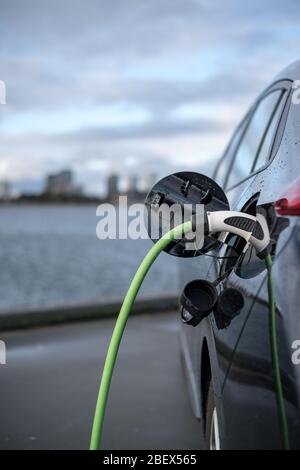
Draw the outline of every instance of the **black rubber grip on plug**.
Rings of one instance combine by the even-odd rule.
[[[259,240],[263,240],[264,238],[264,233],[260,223],[257,221],[256,221],[254,229],[252,233],[252,236],[257,239]]]
[[[252,232],[254,228],[255,222],[254,220],[248,218],[237,216],[233,216],[226,218],[224,221],[225,224],[232,226],[244,231],[248,232]]]

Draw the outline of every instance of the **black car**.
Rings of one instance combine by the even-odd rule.
[[[181,332],[182,349],[192,403],[195,414],[202,422],[208,449],[281,449],[282,445],[277,409],[274,374],[270,350],[267,279],[265,264],[251,247],[237,264],[235,256],[230,256],[241,241],[233,236],[229,247],[223,248],[219,259],[203,256],[188,261],[181,270],[181,285],[193,279],[201,278],[213,281],[223,273],[229,272],[222,286],[238,288],[244,298],[244,308],[224,327],[219,325],[213,312],[195,327],[182,325]],[[300,234],[299,224],[300,206],[300,101],[299,96],[300,60],[282,71],[261,94],[247,113],[236,130],[217,166],[211,176],[225,190],[231,209],[247,212],[254,215],[262,208],[266,212],[273,242],[272,254],[277,310],[277,335],[281,373],[291,448],[300,448],[300,415],[299,411],[300,387]],[[286,201],[282,208],[278,201]]]

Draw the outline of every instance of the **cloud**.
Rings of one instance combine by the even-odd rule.
[[[272,0],[245,2],[230,0],[223,2],[208,0],[153,0],[149,2],[137,0],[54,0],[50,2],[35,0],[0,0],[1,24],[0,78],[7,83],[7,106],[0,108],[0,157],[4,162],[0,176],[29,181],[63,166],[74,165],[93,187],[93,173],[99,161],[104,162],[101,172],[108,172],[116,168],[126,172],[126,158],[134,154],[139,160],[138,172],[147,172],[155,163],[165,170],[180,161],[180,155],[185,154],[185,164],[192,165],[199,159],[199,164],[222,152],[222,146],[254,98],[281,68],[299,57],[299,19],[300,8],[298,0]],[[90,117],[96,109],[100,112],[99,126],[92,125]],[[130,120],[129,115],[137,110],[141,120]],[[108,119],[108,107],[117,119]],[[72,113],[82,119],[70,119]],[[184,118],[179,112],[185,108]],[[28,118],[31,125],[23,125]]]
[[[135,0],[89,1],[67,0],[47,2],[33,1],[1,0],[2,36],[1,72],[9,87],[10,93],[10,104],[16,109],[23,107],[61,107],[73,104],[94,103],[100,104],[122,100],[141,103],[146,106],[170,107],[177,102],[192,99],[195,95],[206,98],[209,80],[221,80],[227,94],[238,85],[238,94],[243,90],[248,93],[249,75],[253,81],[251,57],[255,54],[256,70],[266,70],[265,57],[267,48],[277,49],[280,43],[285,44],[280,33],[287,19],[289,28],[297,24],[296,11],[297,3],[293,1],[283,7],[279,1],[252,2],[251,5],[231,0],[221,7],[219,2],[170,0],[146,2]],[[194,75],[189,74],[189,79],[182,79],[186,61],[191,59],[194,69]],[[168,74],[168,68],[174,71],[173,76],[164,80],[156,75]],[[217,63],[207,65],[207,57],[211,54]],[[139,75],[148,70],[146,78]],[[268,61],[269,70],[274,66]]]

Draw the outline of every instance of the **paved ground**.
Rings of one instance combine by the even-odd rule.
[[[7,364],[0,366],[0,449],[83,449],[88,447],[92,419],[102,365],[113,325],[113,320],[102,320],[95,322],[71,324],[4,333],[0,335],[6,342],[7,352]],[[122,343],[113,381],[107,414],[102,447],[108,449],[195,449],[201,447],[201,434],[200,425],[193,416],[189,404],[180,362],[176,314],[138,316],[131,318]]]

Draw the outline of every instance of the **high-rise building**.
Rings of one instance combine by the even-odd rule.
[[[135,175],[130,175],[128,178],[128,192],[130,192],[137,191],[138,181],[138,177]]]
[[[11,187],[10,183],[6,180],[2,180],[1,182],[0,180],[0,199],[5,200],[10,199],[11,195]]]
[[[144,179],[143,186],[145,189],[146,190],[150,190],[156,182],[157,180],[157,175],[154,173],[149,173],[145,175]]]
[[[110,174],[107,180],[107,198],[110,200],[115,200],[116,197],[119,193],[119,186],[118,188],[119,183],[119,179],[118,175],[114,174]]]
[[[78,195],[82,193],[82,188],[79,186],[74,184],[73,179],[73,175],[72,171],[67,169],[62,171],[55,174],[48,175],[47,177],[45,190],[44,192],[51,195]]]

